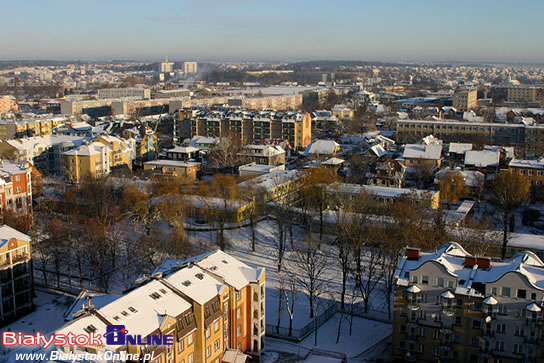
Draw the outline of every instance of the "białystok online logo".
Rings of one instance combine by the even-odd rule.
[[[49,348],[51,345],[56,346],[63,346],[67,345],[76,346],[87,346],[92,345],[99,346],[103,345],[103,338],[105,338],[105,343],[110,346],[121,345],[173,345],[173,335],[151,335],[142,337],[141,335],[130,335],[124,325],[108,325],[104,335],[91,332],[88,334],[81,334],[77,335],[72,333],[60,334],[53,334],[49,337],[39,332],[35,334],[24,334],[20,332],[2,332],[2,345],[7,346],[40,346],[45,349]]]

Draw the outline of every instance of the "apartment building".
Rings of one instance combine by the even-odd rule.
[[[104,335],[108,325],[121,325],[131,334],[138,334],[145,338],[157,334],[173,336],[173,345],[136,345],[128,344],[93,346],[63,346],[64,351],[86,352],[109,351],[136,354],[153,353],[155,363],[171,363],[222,362],[226,353],[236,351],[242,356],[242,352],[255,357],[259,356],[263,348],[265,328],[265,268],[252,268],[223,252],[215,251],[182,261],[167,259],[155,271],[150,278],[143,277],[137,280],[134,288],[111,303],[97,309],[92,306],[92,302],[74,314],[74,320],[62,327],[57,333],[87,334],[91,332]]]
[[[151,171],[153,174],[167,176],[180,176],[185,177],[192,180],[196,180],[198,171],[201,169],[201,163],[197,162],[184,161],[178,160],[155,160],[143,163],[144,171]]]
[[[65,169],[65,175],[68,180],[75,183],[79,182],[84,178],[90,178],[94,179],[107,176],[114,168],[125,167],[132,171],[132,160],[131,155],[134,155],[133,145],[129,141],[131,140],[125,140],[109,135],[103,135],[95,139],[93,143],[86,143],[78,147],[63,153]]]
[[[110,88],[106,89],[98,89],[98,99],[124,98],[133,98],[146,99],[150,99],[151,95],[150,89],[140,88]]]
[[[0,160],[0,218],[6,210],[16,216],[30,216],[32,212],[32,168],[29,162],[18,163],[14,163],[7,160]]]
[[[7,140],[0,140],[0,152],[6,155],[12,154],[16,160],[27,161],[31,163],[36,169],[45,174],[51,174],[62,175],[64,170],[63,163],[63,153],[67,151],[80,146],[85,142],[92,140],[89,138],[75,136],[55,135],[46,135],[42,136]]]
[[[70,120],[68,117],[62,116],[52,116],[48,117],[38,117],[26,119],[8,120],[0,120],[0,139],[3,140],[26,137],[50,135],[55,127],[63,125]]]
[[[433,252],[422,252],[418,249],[408,248],[398,267],[394,303],[393,356],[397,360],[424,362],[544,362],[544,336],[542,306],[544,294],[544,263],[532,252],[520,252],[508,260],[496,261],[489,258],[472,256],[457,243],[449,242]]]
[[[508,165],[509,170],[511,170],[524,176],[529,179],[531,187],[544,185],[544,159],[536,160],[526,160],[512,159]]]
[[[536,101],[537,88],[528,86],[511,86],[507,88],[507,102],[532,102]]]
[[[467,111],[477,108],[477,89],[471,90],[459,90],[454,92],[453,97],[453,107],[458,111]]]
[[[337,183],[327,186],[326,193],[335,197],[330,200],[336,200],[345,207],[349,206],[355,200],[364,193],[369,194],[375,203],[376,212],[383,211],[383,207],[387,205],[394,205],[396,200],[404,196],[411,198],[414,202],[426,208],[433,209],[438,209],[440,201],[440,191],[435,191],[418,189],[386,187],[381,186],[344,183]]]
[[[241,157],[245,159],[248,163],[251,162],[262,165],[268,165],[273,166],[281,164],[285,164],[285,150],[281,147],[277,145],[247,145],[242,148],[242,150],[237,154]]]
[[[237,136],[242,145],[253,144],[261,144],[267,139],[280,139],[287,140],[295,149],[303,149],[311,143],[311,117],[309,113],[293,112],[284,113],[275,111],[267,111],[251,112],[246,110],[232,111],[200,111],[191,117],[185,117],[180,121],[181,125],[180,130],[184,132],[190,132],[190,134],[183,134],[182,137],[204,136],[209,137],[224,137],[230,134]]]
[[[31,311],[33,302],[33,289],[31,253],[31,237],[20,232],[6,225],[1,225],[0,231],[0,327]]]
[[[415,120],[399,120],[396,125],[397,138],[397,142],[404,143],[416,142],[427,135],[431,134],[447,143],[466,142],[473,143],[512,146],[517,146],[516,149],[521,151],[529,156],[542,154],[542,149],[544,146],[544,127],[540,125],[531,126],[523,124],[500,123],[472,122],[448,120],[433,121]]]
[[[15,97],[8,95],[3,95],[5,96],[0,96],[0,114],[6,113],[11,111],[15,111],[18,109]]]
[[[134,115],[139,117],[141,116],[154,115],[161,114],[169,112],[169,99],[156,99],[154,100],[116,100],[112,101],[111,108],[111,113],[114,115]]]
[[[198,63],[196,62],[184,62],[183,65],[183,69],[185,74],[193,73],[197,73],[198,69]]]

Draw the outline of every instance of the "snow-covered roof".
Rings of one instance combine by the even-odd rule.
[[[333,157],[321,163],[323,165],[330,165],[334,166],[339,165],[345,162],[345,160],[339,158]]]
[[[442,145],[437,145],[433,144],[429,145],[425,144],[407,144],[404,149],[403,158],[408,159],[416,159],[439,160],[441,157],[442,149]]]
[[[506,152],[507,158],[511,158],[510,159],[514,158],[514,147],[510,146],[487,145],[484,145],[484,150],[489,150],[497,152],[503,151],[504,150]]]
[[[62,135],[43,135],[45,136],[40,136],[25,138],[5,140],[4,142],[6,142],[13,147],[19,150],[33,149],[35,147],[39,145],[50,146],[66,142],[72,143],[77,146],[81,145],[85,140],[89,140],[89,138],[82,137],[78,136]]]
[[[11,227],[6,225],[2,225],[1,227],[0,225],[0,247],[1,247],[11,239],[14,238],[18,240],[29,242],[30,242],[30,236],[18,231]]]
[[[307,147],[304,153],[306,155],[312,154],[327,155],[331,155],[335,153],[339,149],[340,145],[333,140],[316,140]]]
[[[380,157],[388,153],[385,150],[382,145],[378,144],[371,146],[369,150],[378,157]]]
[[[156,160],[152,161],[144,162],[144,165],[162,166],[181,167],[192,167],[200,165],[200,163],[196,162],[187,162],[175,160]]]
[[[219,280],[213,277],[200,267],[195,265],[190,265],[165,277],[165,280],[184,294],[198,303],[202,305],[206,303],[216,296],[220,294],[225,285]]]
[[[87,145],[82,145],[77,148],[64,152],[63,155],[72,156],[86,156],[99,155],[109,150],[108,146],[105,145],[99,142],[94,142]]]
[[[481,292],[473,287],[473,283],[477,283],[484,284],[494,282],[502,278],[505,274],[514,272],[523,275],[532,286],[537,289],[544,290],[544,265],[540,259],[533,253],[527,252],[522,252],[510,259],[501,262],[493,261],[489,268],[478,268],[477,265],[465,267],[465,257],[471,256],[460,245],[454,242],[448,242],[435,251],[429,252],[421,252],[419,258],[415,259],[408,259],[405,255],[399,265],[396,275],[398,277],[397,284],[403,286],[409,286],[408,272],[416,270],[426,263],[433,262],[442,265],[449,274],[457,278],[458,285],[453,293],[458,294],[484,297]]]
[[[451,153],[463,154],[467,151],[468,151],[472,150],[473,146],[471,143],[450,143],[448,148],[448,152]]]
[[[534,160],[526,160],[514,159],[510,161],[509,165],[510,167],[529,168],[540,169],[544,169],[544,159]]]
[[[257,282],[264,271],[262,268],[258,269],[249,267],[248,265],[221,251],[217,249],[217,251],[205,257],[196,263],[198,266],[212,274],[219,276],[223,281],[239,290],[240,290],[248,284]]]
[[[332,193],[336,192],[355,195],[360,194],[364,191],[364,192],[381,197],[385,197],[396,198],[406,194],[414,194],[418,197],[431,196],[437,193],[437,191],[403,188],[384,187],[380,186],[366,185],[343,183],[335,183],[327,187],[327,191]]]
[[[186,147],[178,146],[171,149],[166,150],[167,152],[176,153],[192,153],[198,151],[199,151],[199,149],[195,147],[191,146]]]
[[[465,153],[465,157],[464,164],[467,165],[471,165],[477,167],[483,167],[498,166],[500,159],[500,153],[494,151],[488,150],[484,150],[480,151],[470,150]]]
[[[136,334],[147,335],[151,333],[159,327],[164,315],[176,317],[192,307],[190,303],[181,297],[157,280],[153,280],[133,290],[100,309],[98,312],[113,324],[120,324],[124,325],[130,334]]]
[[[238,185],[242,188],[246,187],[251,186],[257,189],[263,189],[267,191],[275,188],[283,184],[296,179],[302,176],[302,172],[297,170],[283,170],[261,175],[248,181],[243,182]]]

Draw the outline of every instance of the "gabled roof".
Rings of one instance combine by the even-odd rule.
[[[411,144],[407,144],[404,149],[403,158],[408,159],[419,159],[436,160],[440,160],[442,152],[442,145],[433,145],[435,144],[429,145]]]

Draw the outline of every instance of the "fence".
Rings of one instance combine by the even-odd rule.
[[[317,317],[317,322],[313,320],[309,322],[301,328],[295,329],[294,327],[289,335],[289,329],[281,326],[279,328],[273,324],[266,324],[266,332],[267,336],[275,337],[292,341],[299,342],[303,340],[314,332],[316,326],[318,328],[330,319],[335,313],[342,312],[339,302],[334,302],[325,310],[320,313]],[[366,313],[363,306],[353,306],[346,309],[342,313],[368,319],[388,323],[393,322],[389,318],[387,312],[370,309]]]

